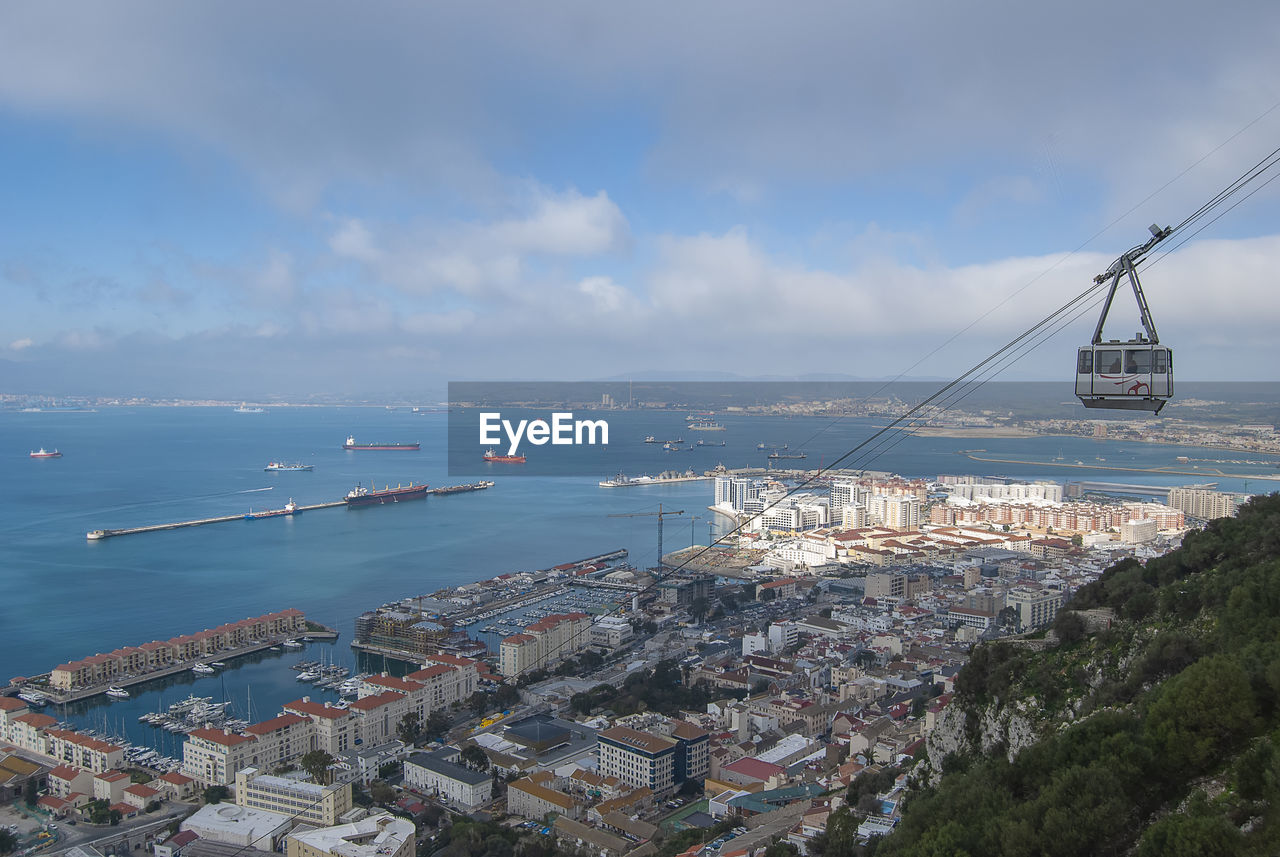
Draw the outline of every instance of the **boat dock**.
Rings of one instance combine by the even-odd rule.
[[[128,528],[92,530],[85,535],[88,540],[98,540],[118,536],[202,526],[212,524],[245,520],[245,513],[233,515]],[[296,508],[294,514],[303,512],[347,505],[345,500],[308,505],[301,505]]]
[[[178,529],[245,520],[247,516],[240,514],[127,528],[91,530],[86,535],[87,540],[99,540],[119,536]],[[483,490],[493,486],[493,481],[484,481],[476,483],[428,489],[425,494],[445,495],[464,492]],[[331,508],[348,506],[346,500],[341,500],[307,505],[298,505],[292,514]],[[276,515],[275,517],[289,517],[286,515]]]

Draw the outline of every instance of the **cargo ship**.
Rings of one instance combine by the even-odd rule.
[[[393,450],[416,451],[420,449],[419,442],[405,443],[357,443],[353,436],[349,436],[343,446],[343,450]]]
[[[288,463],[272,461],[267,464],[263,471],[275,472],[273,471],[312,471],[315,466],[311,464],[293,463]]]
[[[63,457],[62,455],[58,450],[48,451],[42,447],[37,451],[31,451],[29,455],[30,458],[39,459],[50,459]]]
[[[417,485],[411,484],[407,486],[387,487],[381,490],[375,488],[367,489],[359,484],[344,497],[348,507],[394,503],[426,498],[428,489],[428,484],[424,483]]]
[[[487,462],[500,463],[526,463],[526,457],[522,455],[499,455],[491,448],[484,453],[483,460]]]
[[[260,512],[249,512],[244,515],[245,520],[254,520],[258,519],[292,515],[297,511],[297,505],[291,497],[289,501],[283,508],[276,510],[267,510]]]
[[[696,422],[691,423],[686,427],[690,430],[707,431],[724,431],[726,426],[709,420],[701,420]]]
[[[797,460],[806,458],[806,453],[790,454],[786,454],[775,452],[769,455],[768,458],[772,460],[793,459]]]
[[[484,490],[494,486],[495,482],[487,480],[483,480],[476,483],[440,487],[432,490],[428,493],[439,495],[472,491]]]

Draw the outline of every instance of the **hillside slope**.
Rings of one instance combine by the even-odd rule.
[[[951,714],[952,742],[945,758],[930,757],[935,782],[916,790],[895,833],[867,849],[878,855],[1122,855],[1271,855],[1280,853],[1280,549],[1280,495],[1252,500],[1236,518],[1214,521],[1206,530],[1189,534],[1181,548],[1144,566],[1132,560],[1119,564],[1077,594],[1071,608],[1110,607],[1118,616],[1111,629],[1088,635],[1077,617],[1059,618],[1064,642],[1040,652],[998,642],[977,647],[957,683],[959,704]],[[936,757],[947,742],[934,740],[930,745]]]

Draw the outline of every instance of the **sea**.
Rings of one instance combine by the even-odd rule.
[[[264,413],[239,413],[228,407],[106,407],[88,411],[0,412],[0,679],[43,673],[66,661],[291,607],[341,632],[339,640],[237,659],[215,676],[184,675],[136,686],[128,700],[99,697],[52,713],[61,719],[180,756],[181,737],[140,724],[137,717],[192,694],[230,701],[237,716],[263,720],[306,693],[320,700],[337,696],[298,682],[292,666],[302,658],[358,667],[349,646],[356,615],[385,603],[511,572],[540,569],[624,548],[637,568],[657,563],[657,510],[685,512],[664,521],[664,551],[705,543],[723,533],[727,522],[706,509],[713,501],[711,481],[615,488],[597,484],[614,476],[769,464],[759,445],[782,446],[806,459],[774,462],[780,466],[813,468],[833,461],[880,431],[885,420],[716,414],[725,431],[688,432],[684,411],[610,411],[610,447],[592,451],[600,471],[590,476],[520,475],[520,464],[485,465],[493,488],[389,506],[314,510],[290,517],[247,520],[89,541],[86,532],[244,513],[337,500],[357,484],[380,486],[426,481],[435,487],[475,480],[448,476],[448,414],[441,409],[366,407],[268,407]],[[851,456],[845,465],[926,478],[963,473],[1041,479],[1173,485],[1212,481],[1224,491],[1266,493],[1276,489],[1274,455],[1076,437],[966,438],[887,435]],[[349,434],[359,441],[418,441],[421,451],[346,451],[340,447]],[[313,464],[312,472],[264,472],[271,460]],[[1121,472],[1114,467],[1193,469],[1199,476]],[[686,449],[670,452],[643,439],[684,436]],[[34,460],[27,453],[42,446],[63,452],[60,459]],[[688,447],[698,439],[725,446]],[[973,460],[969,455],[1030,463]]]

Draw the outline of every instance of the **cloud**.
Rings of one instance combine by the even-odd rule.
[[[25,337],[20,339],[12,341],[9,345],[8,348],[13,351],[21,351],[31,347],[35,342],[29,337]]]
[[[501,294],[521,288],[530,268],[551,259],[591,257],[618,252],[628,247],[629,233],[627,218],[603,190],[588,198],[573,188],[557,194],[537,187],[521,202],[526,210],[517,216],[477,222],[450,222],[403,226],[388,223],[376,228],[360,219],[345,218],[328,238],[328,247],[340,258],[359,263],[374,281],[408,293],[428,293],[445,288],[474,296]]]

